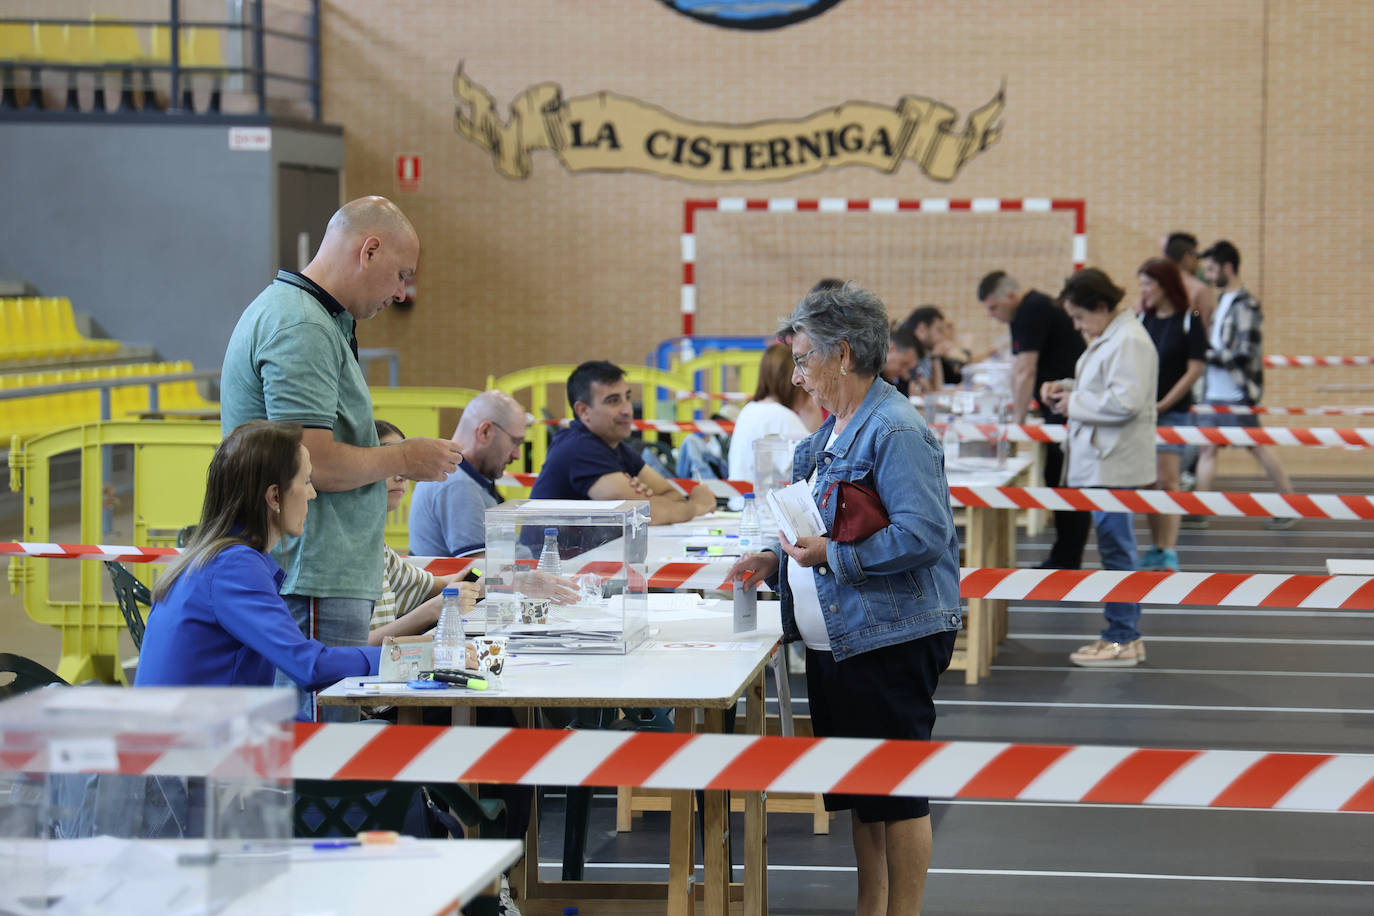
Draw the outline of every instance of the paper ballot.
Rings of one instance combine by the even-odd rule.
[[[794,545],[800,537],[814,537],[824,534],[825,530],[823,519],[811,493],[809,484],[805,481],[797,481],[786,487],[770,490],[766,496],[780,529]]]

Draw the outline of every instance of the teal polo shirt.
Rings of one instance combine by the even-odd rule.
[[[329,293],[298,273],[281,269],[276,278],[244,311],[230,338],[222,366],[221,409],[223,434],[252,419],[271,419],[331,430],[336,441],[359,447],[378,447],[369,390],[356,356],[355,320]],[[320,492],[310,505],[302,538],[285,537],[275,553],[286,574],[281,593],[306,596],[377,599],[381,592],[386,494],[383,480],[350,491]]]

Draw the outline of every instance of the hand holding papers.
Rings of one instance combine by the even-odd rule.
[[[795,543],[801,538],[825,535],[824,521],[812,496],[809,485],[804,481],[797,481],[786,487],[769,491],[767,497],[771,509],[780,529],[790,542]]]

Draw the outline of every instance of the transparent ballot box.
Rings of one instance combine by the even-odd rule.
[[[0,702],[0,914],[73,914],[212,913],[289,868],[292,825],[290,762],[295,695],[287,689],[48,687]]]
[[[647,560],[649,508],[648,501],[514,500],[486,510],[486,596],[473,615],[484,621],[488,635],[507,636],[511,653],[546,651],[624,654],[647,637]]]
[[[787,487],[792,483],[793,456],[800,439],[771,435],[757,438],[753,444],[754,472],[752,482],[755,488],[757,506],[762,527],[768,537],[774,539],[777,527],[767,495],[770,491]]]

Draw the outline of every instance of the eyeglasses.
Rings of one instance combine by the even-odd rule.
[[[814,347],[799,356],[794,355],[793,359],[795,367],[804,374],[808,372],[808,363],[811,356],[819,347]]]
[[[522,448],[525,444],[525,438],[523,435],[518,437],[512,434],[503,427],[493,421],[492,426],[499,430],[507,436],[515,446]]]

